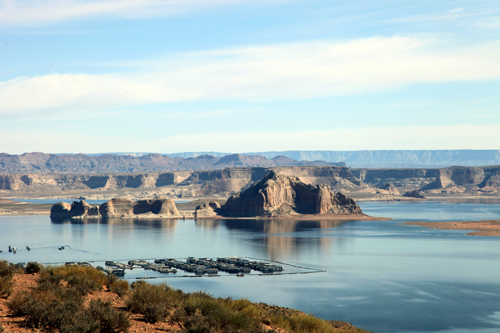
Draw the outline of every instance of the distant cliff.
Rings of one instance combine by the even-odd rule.
[[[82,154],[61,154],[27,153],[20,155],[13,155],[0,153],[0,174],[39,173],[78,173],[82,174],[91,173],[126,173],[203,170],[223,169],[229,167],[268,167],[314,165],[346,165],[342,163],[333,163],[321,161],[299,161],[283,156],[276,156],[270,159],[261,156],[234,154],[221,157],[206,155],[185,158],[156,154],[148,154],[139,156],[108,154],[94,156]]]
[[[269,174],[274,170],[281,174],[297,177],[304,183],[314,185],[325,184],[334,190],[346,193],[376,193],[398,195],[410,190],[441,192],[500,192],[500,166],[472,167],[452,167],[437,169],[424,168],[402,169],[350,169],[346,167],[324,166],[291,166],[270,168],[254,167],[228,168],[220,170],[131,173],[76,174],[58,173],[45,174],[37,173],[0,175],[0,190],[8,191],[24,192],[31,194],[47,191],[56,192],[71,190],[80,190],[85,191],[94,190],[104,196],[111,190],[130,189],[144,189],[163,188],[164,195],[181,196],[212,196],[217,195],[226,196],[235,194],[247,188]]]
[[[368,185],[375,187],[379,187],[386,183],[391,183],[394,187],[417,188],[423,191],[472,191],[495,192],[500,191],[500,166],[469,167],[456,166],[438,169],[351,169],[352,174]]]
[[[248,155],[259,155],[270,159],[280,155],[297,160],[309,161],[320,160],[328,162],[337,162],[341,161],[345,162],[347,166],[355,168],[439,168],[453,166],[477,166],[500,165],[500,150],[371,150],[349,151],[324,151],[273,151],[248,153]],[[198,156],[202,153],[179,153],[177,154],[169,154],[169,156],[180,156],[187,157]],[[219,156],[227,155],[223,153],[210,153]]]

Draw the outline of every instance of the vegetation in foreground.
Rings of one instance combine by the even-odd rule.
[[[166,323],[172,327],[172,331],[183,332],[326,332],[367,332],[345,323],[326,321],[299,311],[260,303],[253,303],[245,299],[215,298],[204,292],[185,293],[174,289],[165,284],[153,285],[140,280],[132,283],[130,291],[128,282],[106,274],[93,268],[73,266],[61,266],[46,268],[33,263],[27,265],[25,272],[31,274],[38,274],[37,285],[27,290],[12,292],[12,277],[17,269],[11,264],[0,261],[0,282],[0,292],[3,297],[8,297],[7,303],[11,315],[24,318],[23,325],[28,328],[33,328],[43,331],[68,332],[127,332],[135,320],[151,324]],[[102,295],[105,291],[117,294],[125,304],[121,307],[94,296]],[[0,325],[0,332],[4,329]],[[154,326],[150,325],[152,332]]]

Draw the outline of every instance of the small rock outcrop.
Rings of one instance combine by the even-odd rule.
[[[175,216],[180,216],[174,201],[171,199],[162,198],[147,200],[134,201],[124,198],[114,198],[100,206],[94,205],[90,205],[81,199],[80,203],[76,201],[71,204],[60,202],[54,205],[51,209],[51,218],[60,218],[64,219],[71,218],[93,218],[132,217],[143,214],[150,213],[164,217]]]
[[[362,214],[360,207],[351,199],[340,193],[334,194],[327,185],[319,185],[315,186],[303,183],[299,178],[276,173],[277,172],[273,171],[271,173],[255,184],[239,194],[231,196],[221,208],[222,215],[247,217],[256,216],[283,216],[301,214]]]
[[[101,217],[98,206],[89,204],[83,200],[79,201],[75,201],[71,204],[63,202],[59,202],[52,206],[50,216],[52,218],[64,218],[62,219],[71,218],[96,218]]]
[[[378,187],[379,191],[379,192],[386,193],[391,195],[395,195],[399,196],[400,194],[400,193],[396,187],[395,187],[390,183],[384,183],[384,184]],[[381,190],[383,191],[380,191]]]
[[[404,197],[408,197],[421,199],[425,199],[425,197],[417,190],[412,190],[414,191],[409,191],[403,194]]]
[[[219,203],[214,201],[209,201],[211,202],[206,202],[202,205],[197,206],[194,213],[194,217],[209,217],[216,216],[220,213],[221,209],[221,207]]]

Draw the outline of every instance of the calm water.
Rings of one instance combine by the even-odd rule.
[[[500,204],[459,204],[431,202],[397,203],[361,203],[363,211],[369,215],[392,217],[392,221],[354,221],[339,225],[330,221],[255,221],[111,220],[107,223],[92,221],[84,223],[52,223],[48,216],[0,216],[0,259],[16,262],[38,261],[45,262],[123,260],[138,258],[242,256],[276,260],[323,270],[327,273],[298,275],[201,278],[170,278],[151,281],[164,282],[187,291],[204,290],[216,296],[245,297],[253,301],[260,301],[299,309],[326,319],[344,320],[378,333],[387,332],[420,332],[487,333],[500,332],[500,239],[496,237],[477,237],[465,236],[463,231],[434,230],[399,225],[403,221],[417,220],[428,221],[500,219]],[[17,255],[6,252],[8,244],[19,248]],[[56,249],[62,244],[70,247],[63,251]],[[27,244],[32,248],[30,252],[24,249]]]

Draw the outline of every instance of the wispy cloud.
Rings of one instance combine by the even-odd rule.
[[[48,23],[86,18],[105,17],[136,18],[166,16],[198,10],[216,6],[226,6],[235,4],[248,2],[250,0],[192,0],[188,1],[178,0],[46,0],[42,1],[34,0],[0,0],[0,26],[34,26]]]
[[[305,99],[317,97],[364,94],[389,91],[411,84],[500,79],[500,41],[469,45],[454,44],[428,36],[396,37],[387,38],[377,37],[341,43],[324,41],[252,47],[185,54],[161,63],[155,62],[155,66],[138,74],[120,73],[97,75],[67,73],[30,77],[21,77],[0,83],[0,114],[8,114],[53,109],[91,109],[102,110],[109,108],[155,103],[220,99],[230,99],[262,101],[293,99]]]
[[[471,3],[471,5],[467,7],[459,7],[447,11],[437,12],[431,12],[423,14],[413,15],[406,15],[401,17],[389,19],[388,22],[401,23],[441,23],[448,24],[452,23],[458,25],[473,26],[485,29],[495,29],[499,27],[498,23],[500,16],[500,7],[496,4],[489,5],[484,3],[479,4]]]

